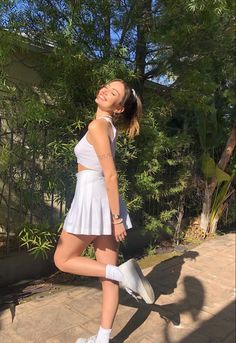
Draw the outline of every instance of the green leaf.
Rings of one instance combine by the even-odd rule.
[[[204,175],[207,179],[213,177],[215,175],[216,171],[216,166],[215,162],[210,156],[208,153],[204,153],[202,157],[202,171]]]
[[[225,200],[227,196],[228,192],[231,182],[225,181],[219,191],[217,189],[212,207],[210,217],[210,222],[212,223],[214,219],[220,211]]]
[[[225,181],[230,181],[231,177],[230,175],[225,172],[217,166],[216,165],[215,175],[216,173],[217,182],[220,182],[218,183]]]

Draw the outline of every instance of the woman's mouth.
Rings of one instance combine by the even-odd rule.
[[[98,97],[99,98],[103,101],[106,101],[106,98],[101,94],[99,94]]]

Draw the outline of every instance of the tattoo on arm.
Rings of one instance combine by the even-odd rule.
[[[103,159],[112,157],[111,153],[108,153],[99,155],[98,156],[99,159]]]

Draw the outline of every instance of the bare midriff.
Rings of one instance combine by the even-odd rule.
[[[79,163],[78,164],[78,172],[85,170],[93,170],[90,168],[88,168],[83,165]]]

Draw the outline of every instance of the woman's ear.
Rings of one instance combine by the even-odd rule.
[[[124,107],[123,106],[121,107],[116,108],[116,110],[114,112],[119,114],[123,112],[124,112]]]

